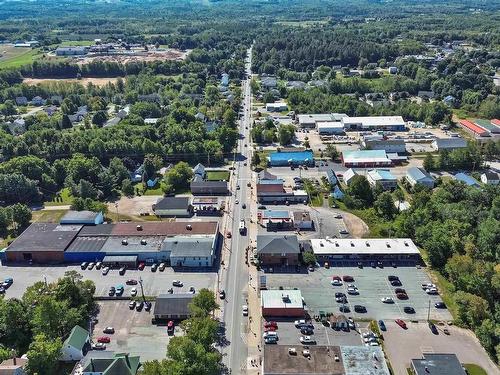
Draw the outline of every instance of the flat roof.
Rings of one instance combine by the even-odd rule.
[[[86,210],[82,211],[76,211],[70,210],[61,218],[60,222],[62,223],[65,221],[93,221],[97,218],[100,213]]]
[[[303,375],[339,375],[344,374],[344,364],[339,346],[321,346],[311,345],[308,349],[310,353],[309,358],[303,355],[304,346],[300,345],[263,345],[264,352],[263,373],[267,375],[286,375],[290,374]],[[297,354],[293,355],[288,354],[289,348],[294,348]],[[339,357],[340,361],[335,361],[335,356]]]
[[[297,160],[304,161],[308,160],[312,162],[314,158],[313,153],[312,151],[300,151],[298,152],[276,152],[270,153],[269,157],[271,161],[286,161],[290,160],[294,161]]]
[[[400,238],[396,239],[392,238],[388,239],[373,238],[369,239],[352,239],[344,238],[340,239],[330,238],[324,239],[310,239],[312,249],[314,253],[320,255],[353,254],[407,254],[409,255],[420,254],[419,250],[412,240],[408,238]]]
[[[107,241],[108,237],[104,236],[77,236],[75,239],[66,250],[66,252],[99,252],[102,248],[105,242]]]
[[[373,169],[375,170],[370,170],[368,171],[368,175],[374,180],[378,181],[379,180],[384,180],[397,181],[397,178],[389,171],[391,170],[381,169]]]
[[[300,290],[291,289],[289,290],[265,290],[261,291],[261,306],[264,308],[303,308],[303,302],[302,295]]]
[[[62,225],[50,223],[33,223],[18,237],[9,245],[6,251],[11,252],[15,252],[19,251],[23,252],[52,251],[58,251],[63,252],[74,239],[83,226],[79,225]]]
[[[188,304],[193,300],[194,295],[189,293],[176,293],[174,294],[162,294],[157,297],[154,306],[154,315],[169,315],[186,316],[190,315]]]
[[[289,211],[283,210],[262,210],[258,212],[262,215],[263,220],[264,219],[269,218],[273,219],[282,218],[290,219],[290,215]]]
[[[364,126],[377,126],[404,125],[405,123],[404,119],[400,116],[366,116],[364,117],[346,117],[342,118],[343,124],[361,124]]]
[[[181,222],[164,222],[141,222],[119,223],[114,226],[111,233],[112,236],[171,236],[180,235],[211,234],[215,234],[218,226],[218,222],[197,221]],[[136,229],[140,225],[141,230]]]
[[[341,346],[340,348],[345,369],[345,375],[390,375],[390,373],[381,348],[379,347],[368,347],[359,345],[361,346]]]
[[[465,375],[466,373],[463,369],[460,362],[455,354],[425,353],[427,354],[423,354],[424,359],[413,359],[411,360],[413,368],[416,372],[416,375],[432,374],[433,375],[451,375],[449,374],[458,375]]]
[[[343,128],[343,125],[341,121],[320,121],[316,123],[316,125],[318,129],[333,128]]]
[[[126,236],[120,237],[114,236],[108,238],[103,245],[101,251],[107,254],[112,253],[133,253],[135,254],[141,252],[156,252],[160,251],[164,236]],[[126,241],[126,244],[125,244],[121,241]]]
[[[161,249],[170,252],[171,257],[212,257],[214,250],[214,236],[197,236],[195,237],[184,237],[168,238],[163,241]]]
[[[355,150],[353,151],[342,151],[342,155],[344,162],[386,162],[390,163],[392,161],[388,157],[385,150]]]
[[[137,262],[137,258],[139,258],[135,255],[106,255],[103,259],[103,263],[130,263]]]

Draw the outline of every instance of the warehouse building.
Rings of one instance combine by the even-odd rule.
[[[342,151],[342,162],[345,167],[352,168],[388,167],[392,165],[392,160],[388,156],[384,150],[362,150],[358,151]]]
[[[314,157],[312,151],[301,151],[297,152],[274,152],[269,155],[269,160],[270,166],[276,167],[279,166],[314,166]]]
[[[303,317],[305,314],[303,301],[301,291],[293,289],[295,290],[265,290],[261,291],[261,302],[262,316],[267,317]]]
[[[88,52],[88,47],[82,46],[69,46],[67,47],[58,47],[55,52],[57,57],[58,56],[69,56],[86,55]]]
[[[154,212],[157,216],[166,217],[188,217],[192,215],[192,207],[189,201],[189,197],[165,197],[163,198],[159,198],[156,204],[153,204],[152,208]]]
[[[491,133],[487,131],[487,130],[480,126],[470,121],[466,120],[459,120],[459,122],[458,122],[461,127],[472,135],[478,137],[489,137]]]
[[[362,148],[369,150],[383,150],[389,153],[406,153],[406,145],[404,139],[386,138],[379,135],[369,135],[362,138],[361,144]]]
[[[342,113],[330,113],[328,114],[299,114],[297,117],[297,121],[300,128],[310,128],[312,129],[317,128],[317,124],[323,122],[339,122],[343,118],[348,116]]]
[[[344,128],[342,122],[338,121],[322,121],[316,123],[316,128],[318,132],[319,135],[335,135],[344,134]]]
[[[431,147],[436,150],[438,151],[445,150],[452,150],[462,148],[466,148],[467,146],[467,142],[465,139],[458,137],[452,137],[450,138],[440,138],[436,139],[431,143]]]
[[[394,131],[402,131],[406,130],[406,124],[401,116],[368,116],[366,117],[345,117],[341,120],[346,131],[351,130],[360,130],[379,131],[383,130]]]
[[[381,262],[386,265],[390,265],[394,262],[399,265],[414,265],[420,261],[420,253],[417,247],[410,238],[394,239],[395,238],[386,239],[380,239],[376,238],[366,239],[352,239],[344,238],[340,239],[330,238],[324,239],[311,239],[310,242],[312,251],[316,256],[320,264],[327,262],[333,266],[344,266],[355,265],[359,263],[370,266],[372,262]]]

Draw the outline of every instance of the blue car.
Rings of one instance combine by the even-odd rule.
[[[383,320],[379,320],[378,323],[379,327],[381,331],[386,331],[386,327],[384,322]]]
[[[13,278],[9,277],[7,278],[5,278],[4,281],[5,283],[12,284],[13,282]]]

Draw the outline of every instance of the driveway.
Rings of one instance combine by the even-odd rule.
[[[391,321],[386,321],[387,331],[383,333],[385,345],[385,351],[391,363],[396,375],[407,375],[406,368],[408,368],[411,360],[415,358],[422,358],[422,353],[454,353],[462,363],[474,363],[484,368],[489,375],[493,375],[500,374],[498,367],[492,362],[471,331],[452,326],[448,327],[451,335],[445,335],[442,331],[443,327],[437,326],[439,330],[439,335],[432,334],[426,322],[416,323],[407,321],[408,329],[404,330]]]

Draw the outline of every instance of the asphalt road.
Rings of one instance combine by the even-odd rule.
[[[251,106],[250,80],[248,79],[243,82],[242,92],[244,96],[242,101],[244,114],[240,121],[240,132],[241,136],[238,142],[235,157],[235,172],[232,182],[233,194],[229,200],[229,221],[233,238],[230,244],[230,260],[223,285],[226,295],[223,317],[226,330],[226,336],[230,344],[222,349],[223,359],[224,364],[235,374],[244,372],[247,366],[248,347],[245,340],[246,335],[247,317],[242,316],[242,307],[245,303],[245,288],[248,284],[248,269],[245,263],[245,252],[249,242],[248,236],[239,235],[239,224],[241,219],[245,220],[247,228],[249,223],[250,189],[247,185],[251,178],[250,161],[250,147],[246,145],[250,142]],[[248,60],[246,66],[247,73],[250,74],[251,61]],[[241,208],[244,203],[248,207],[245,209]],[[237,183],[240,187],[240,190],[235,189]],[[248,55],[250,59],[251,51],[249,50]]]

